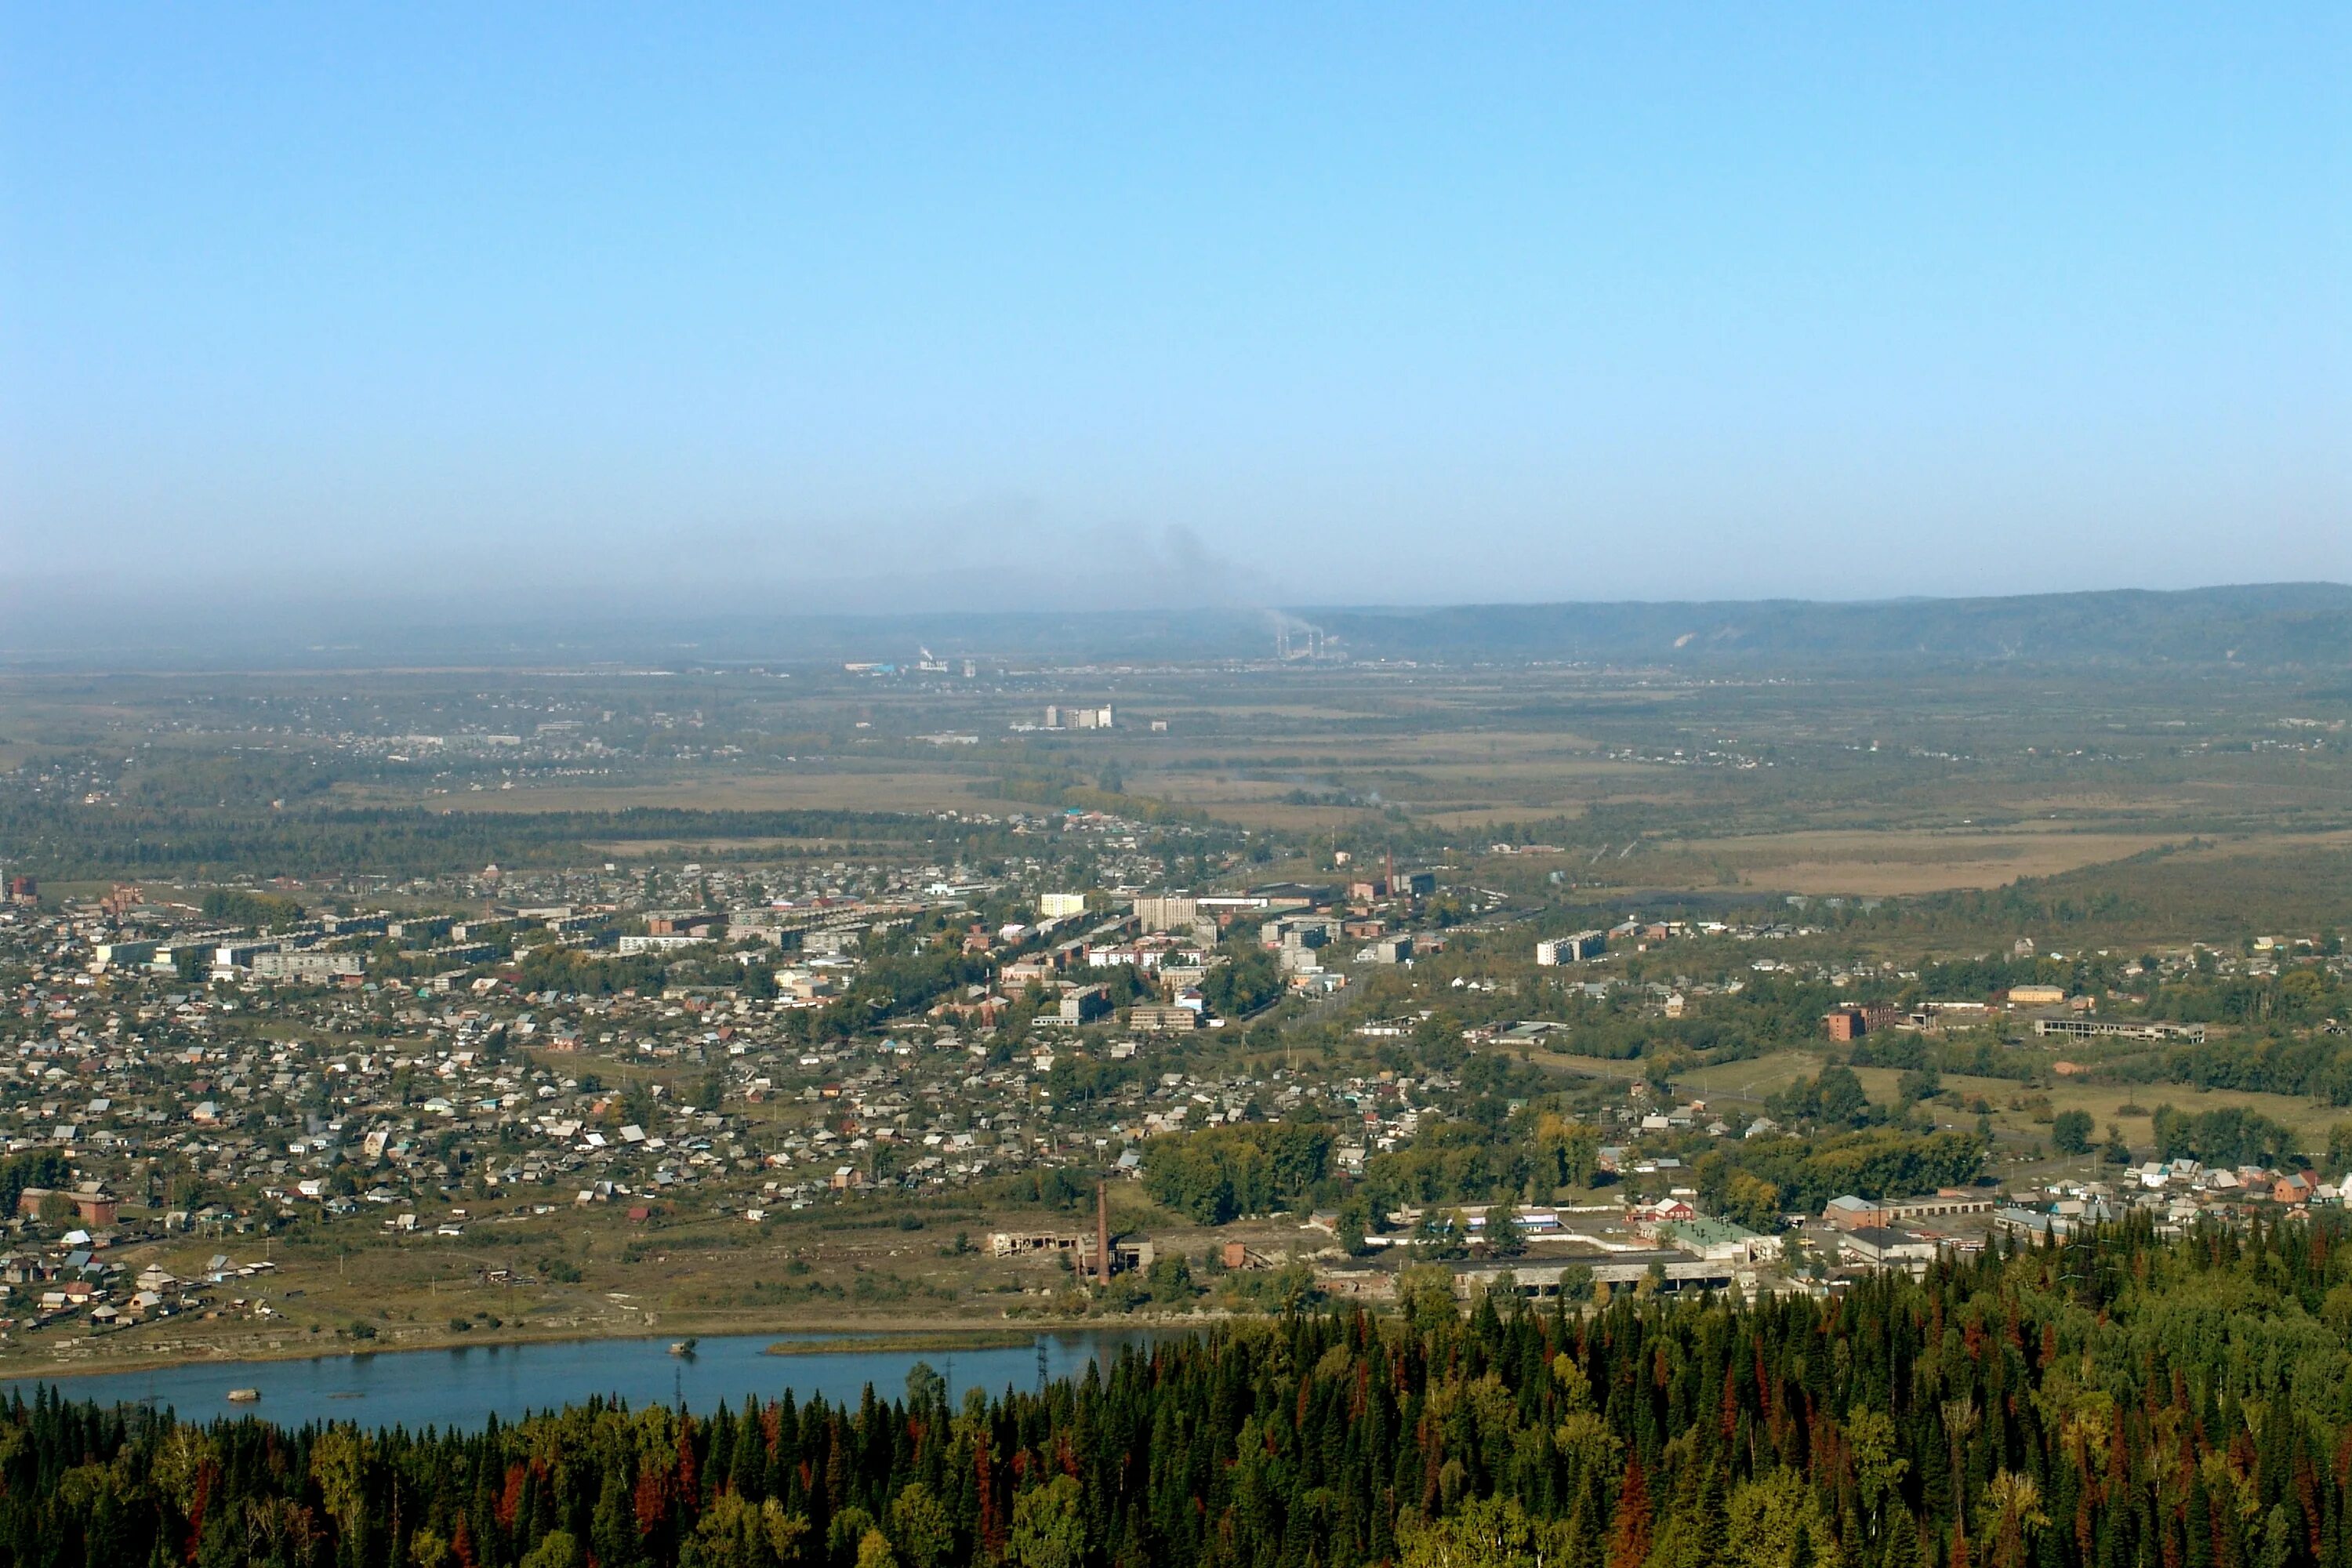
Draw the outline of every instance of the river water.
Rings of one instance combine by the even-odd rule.
[[[1048,1379],[1080,1373],[1090,1362],[1115,1360],[1123,1347],[1150,1345],[1155,1336],[1132,1331],[1041,1333],[1030,1345],[1010,1348],[766,1354],[781,1337],[803,1342],[825,1336],[793,1332],[703,1338],[691,1357],[672,1356],[670,1337],[459,1347],[282,1361],[205,1363],[46,1380],[67,1398],[169,1407],[185,1420],[250,1415],[286,1426],[336,1420],[385,1427],[472,1429],[495,1415],[503,1422],[602,1395],[641,1406],[679,1403],[701,1413],[752,1396],[763,1402],[785,1393],[854,1404],[870,1383],[880,1398],[902,1397],[908,1371],[921,1361],[947,1378],[951,1403],[975,1385],[991,1394],[1037,1386],[1041,1363]],[[32,1396],[39,1378],[0,1383],[0,1394]],[[231,1404],[226,1394],[245,1387],[261,1391],[258,1403]]]

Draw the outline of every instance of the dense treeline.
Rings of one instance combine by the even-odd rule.
[[[2209,1089],[2245,1089],[2322,1100],[2336,1106],[2352,1105],[2352,1038],[2315,1033],[2302,1037],[2236,1034],[2227,1040],[2214,1040],[2105,1062],[2103,1070],[2131,1082],[2168,1081]]]
[[[1987,1030],[1973,1030],[1964,1035],[1939,1039],[1918,1032],[1904,1031],[1867,1036],[1853,1045],[1847,1058],[1853,1066],[1892,1068],[1917,1072],[1960,1075],[2034,1082],[2050,1073],[2050,1059],[2040,1055],[2009,1049]]]
[[[1924,1133],[1887,1127],[1810,1138],[1774,1136],[1739,1141],[1710,1152],[1696,1163],[1697,1185],[1713,1211],[1729,1215],[1759,1229],[1775,1229],[1780,1213],[1817,1214],[1829,1199],[1847,1193],[1871,1198],[1908,1195],[1971,1184],[1981,1171],[1987,1142],[1976,1134],[1948,1131]]]
[[[609,858],[599,847],[635,840],[719,846],[737,841],[807,840],[811,850],[836,855],[859,843],[934,843],[969,854],[1001,854],[1017,843],[1006,830],[915,815],[829,811],[707,811],[636,806],[614,811],[472,812],[397,808],[202,809],[125,805],[98,810],[11,792],[0,793],[0,840],[11,845],[10,866],[58,879],[194,873],[428,875],[496,863],[505,867],[579,865]],[[706,858],[755,853],[711,847]],[[782,852],[770,847],[755,852],[763,860],[778,858]]]
[[[1486,1096],[1463,1104],[1464,1119],[1431,1121],[1405,1146],[1372,1154],[1357,1181],[1343,1177],[1331,1164],[1338,1130],[1313,1122],[1243,1123],[1159,1135],[1144,1145],[1144,1182],[1150,1197],[1199,1224],[1223,1224],[1242,1215],[1325,1204],[1344,1206],[1365,1230],[1381,1230],[1391,1210],[1551,1198],[1563,1188],[1589,1188],[1598,1177],[1599,1130],[1572,1120],[1553,1103],[1528,1103],[1488,1121],[1476,1113],[1501,1110],[1506,1102]]]
[[[2152,1128],[2159,1159],[2193,1158],[2211,1166],[2254,1164],[2265,1167],[2306,1163],[2297,1153],[2294,1133],[2275,1120],[2240,1107],[2222,1107],[2200,1112],[2179,1111],[2168,1104],[2158,1104],[2152,1116]]]
[[[1240,936],[1228,940],[1224,948],[1225,962],[1212,968],[1202,986],[1203,996],[1213,1012],[1229,1018],[1247,1017],[1285,994],[1284,978],[1273,956],[1255,942]]]
[[[1591,1312],[1484,1299],[1466,1317],[1417,1269],[1397,1316],[1294,1314],[1161,1343],[1039,1392],[946,1404],[940,1381],[918,1368],[903,1401],[748,1403],[707,1417],[593,1405],[472,1434],[185,1424],[150,1411],[16,1400],[0,1414],[0,1551],[13,1563],[378,1565],[737,1564],[931,1568],[951,1562],[1073,1568],[1087,1564],[1562,1564],[1569,1568],[2339,1568],[2352,1561],[2352,1232],[2332,1218],[2304,1226],[2159,1241],[2145,1225],[1869,1279],[1843,1297],[1674,1303],[1631,1292]]]
[[[290,926],[300,921],[306,911],[299,901],[284,896],[236,889],[213,889],[204,895],[200,908],[205,919],[272,931]]]
[[[28,1187],[62,1187],[71,1181],[72,1163],[63,1151],[52,1149],[36,1151],[0,1160],[0,1215],[16,1215],[23,1191]]]
[[[321,796],[337,783],[348,779],[423,778],[431,769],[384,763],[374,767],[354,766],[350,759],[297,751],[281,752],[248,749],[207,753],[173,750],[159,754],[147,749],[129,759],[116,783],[116,794],[125,805],[144,807],[257,806],[310,800]]]
[[[531,949],[510,966],[519,986],[527,991],[552,990],[584,995],[610,995],[629,988],[657,992],[675,965],[661,953],[618,954],[549,944]],[[396,952],[379,955],[387,965],[398,957]]]
[[[1471,1120],[1438,1123],[1426,1128],[1404,1147],[1373,1155],[1367,1163],[1361,1191],[1371,1215],[1406,1207],[1516,1199],[1549,1200],[1560,1188],[1588,1188],[1597,1180],[1601,1135],[1598,1130],[1544,1106],[1528,1105],[1493,1129]]]
[[[1145,1148],[1145,1186],[1153,1199],[1201,1224],[1223,1224],[1243,1215],[1269,1212],[1309,1194],[1325,1177],[1332,1140],[1328,1130],[1315,1125],[1283,1122],[1242,1124],[1151,1139]]]

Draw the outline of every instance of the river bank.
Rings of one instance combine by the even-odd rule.
[[[848,1350],[945,1353],[1007,1348],[1032,1342],[1042,1332],[1050,1331],[1043,1329],[997,1331],[976,1329],[965,1334],[952,1331],[920,1331],[849,1335],[839,1338],[788,1338],[769,1344],[763,1353],[779,1356],[814,1353],[833,1353]]]
[[[876,1350],[976,1350],[1029,1343],[1038,1335],[1097,1332],[1172,1332],[1221,1321],[1226,1314],[1139,1315],[1114,1320],[990,1317],[943,1324],[937,1315],[916,1319],[901,1314],[780,1317],[772,1313],[680,1311],[645,1315],[634,1321],[599,1325],[514,1323],[460,1331],[438,1324],[384,1327],[373,1340],[289,1328],[131,1345],[119,1343],[138,1330],[59,1339],[46,1356],[35,1352],[47,1336],[15,1342],[0,1358],[0,1385],[156,1373],[184,1368],[255,1365],[357,1356],[607,1342],[761,1338],[769,1353],[786,1356],[845,1337]]]

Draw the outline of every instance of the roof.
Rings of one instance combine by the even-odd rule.
[[[1933,1246],[1927,1238],[1910,1232],[1882,1226],[1864,1226],[1847,1234],[1850,1241],[1882,1251],[1904,1246]]]
[[[1675,1222],[1668,1227],[1674,1235],[1701,1244],[1740,1242],[1762,1239],[1759,1234],[1728,1220],[1712,1216],[1699,1216]]]

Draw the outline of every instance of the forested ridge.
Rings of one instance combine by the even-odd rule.
[[[938,1380],[918,1372],[904,1400],[750,1404],[707,1417],[593,1405],[471,1434],[278,1429],[252,1419],[199,1426],[139,1409],[104,1411],[45,1395],[0,1410],[0,1546],[16,1563],[431,1564],[1023,1564],[1561,1563],[1568,1568],[1692,1568],[1717,1563],[1834,1568],[2336,1568],[2352,1561],[2352,1228],[2333,1218],[2244,1234],[2212,1228],[2168,1243],[2141,1223],[2058,1245],[1939,1262],[1922,1281],[1881,1275],[1840,1298],[1675,1302],[1629,1294],[1591,1312],[1487,1299],[1461,1314],[1431,1272],[1413,1275],[1398,1314],[1303,1313],[1169,1341],[1076,1380],[948,1406]]]

